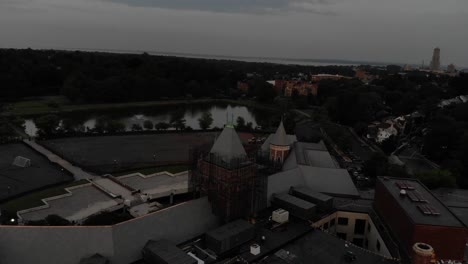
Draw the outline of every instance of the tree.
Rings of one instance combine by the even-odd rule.
[[[391,136],[383,141],[381,144],[381,149],[388,155],[389,155],[398,147],[397,145],[397,141],[396,137],[392,135],[393,136]]]
[[[422,173],[416,175],[416,177],[424,183],[428,188],[433,189],[445,187],[449,188],[453,188],[456,187],[456,179],[452,174],[450,171],[444,170],[435,170],[431,171]]]
[[[245,120],[243,117],[239,116],[238,118],[237,116],[236,123],[236,127],[239,129],[244,129],[246,125]]]
[[[363,167],[363,174],[367,177],[371,178],[375,178],[378,176],[383,176],[387,174],[387,170],[388,164],[386,156],[382,154],[375,153],[370,159],[364,162]]]
[[[170,124],[163,122],[158,122],[155,126],[156,130],[167,130],[170,126]]]
[[[49,137],[55,135],[59,126],[60,120],[58,116],[56,115],[51,114],[43,116],[42,116],[38,118],[35,120],[35,124],[38,129],[38,133],[40,137]]]
[[[207,129],[212,125],[213,121],[212,114],[210,112],[206,111],[207,112],[203,112],[202,117],[198,119],[199,125],[202,130],[206,130]]]
[[[125,124],[124,124],[117,120],[109,120],[106,125],[106,128],[107,132],[111,133],[124,132],[125,130]]]
[[[141,131],[143,129],[141,125],[139,124],[132,124],[131,130],[134,131]]]
[[[180,130],[184,130],[186,127],[186,120],[184,119],[177,119],[179,120],[175,120],[172,124],[172,125],[175,129],[179,131]]]
[[[149,120],[145,120],[143,124],[143,127],[148,130],[152,130],[154,126],[153,122]]]
[[[92,226],[112,225],[125,221],[132,219],[132,218],[128,213],[110,212],[103,212],[98,214],[91,216],[84,221],[83,225]]]

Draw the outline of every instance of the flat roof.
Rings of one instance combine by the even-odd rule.
[[[463,227],[464,225],[445,205],[432,194],[430,190],[419,181],[415,179],[409,178],[378,177],[378,181],[385,187],[395,200],[415,224],[442,226]],[[402,189],[406,191],[407,195],[399,195]]]
[[[27,221],[41,220],[46,218],[49,215],[56,214],[71,221],[75,221],[83,219],[89,216],[118,205],[118,201],[112,198],[91,184],[87,184],[69,188],[72,194],[55,199],[46,198],[49,207],[20,214],[21,218]]]
[[[290,204],[295,205],[303,209],[310,209],[316,207],[316,205],[307,201],[301,199],[293,196],[286,193],[282,193],[284,194],[275,194],[274,198],[280,200],[281,200]]]
[[[245,220],[240,219],[235,221],[234,221],[220,227],[214,230],[212,230],[206,233],[206,235],[211,237],[219,241],[221,241],[225,239],[233,236],[239,233],[249,229],[254,228],[254,226]]]
[[[193,258],[191,257],[182,250],[177,247],[172,243],[167,240],[163,239],[155,241],[153,240],[148,241],[144,248],[146,250],[150,252],[155,255],[166,263],[171,264],[192,264],[198,262]]]
[[[300,186],[298,187],[294,187],[293,190],[294,191],[305,195],[318,200],[321,201],[325,202],[329,201],[333,199],[334,198],[325,194],[314,191],[309,188]]]
[[[188,192],[189,183],[188,182],[188,172],[186,171],[176,174],[171,174],[167,172],[163,172],[151,175],[146,176],[138,173],[119,177],[117,179],[121,182],[127,185],[136,190],[139,190],[143,193],[151,195],[152,199],[170,195],[172,193],[179,194]]]
[[[331,235],[318,230],[313,230],[303,237],[285,246],[258,263],[269,264],[280,264],[303,263],[316,263],[339,264],[346,262],[344,257],[347,252],[352,252],[356,258],[352,263],[362,264],[399,263],[399,261],[391,259],[385,257],[359,247]]]
[[[449,188],[440,188],[433,191],[433,194],[449,208],[464,224],[468,226],[468,190],[463,189]]]

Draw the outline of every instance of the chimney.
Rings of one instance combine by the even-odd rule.
[[[423,243],[416,243],[413,245],[413,249],[412,264],[429,264],[433,263],[433,260],[435,256],[434,249],[430,245]]]

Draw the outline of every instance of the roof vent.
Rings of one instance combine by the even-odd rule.
[[[400,196],[406,196],[407,194],[406,190],[400,190]]]

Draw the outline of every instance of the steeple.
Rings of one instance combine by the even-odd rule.
[[[289,146],[286,133],[284,127],[282,119],[280,123],[280,124],[271,142],[272,145],[281,146]]]
[[[209,153],[218,155],[226,162],[228,162],[235,158],[242,158],[247,156],[246,152],[239,137],[234,128],[233,124],[227,124],[217,139]]]
[[[289,153],[290,149],[290,144],[289,144],[285,129],[284,128],[283,121],[281,120],[280,124],[270,143],[270,160],[276,162],[278,162],[282,164]]]

